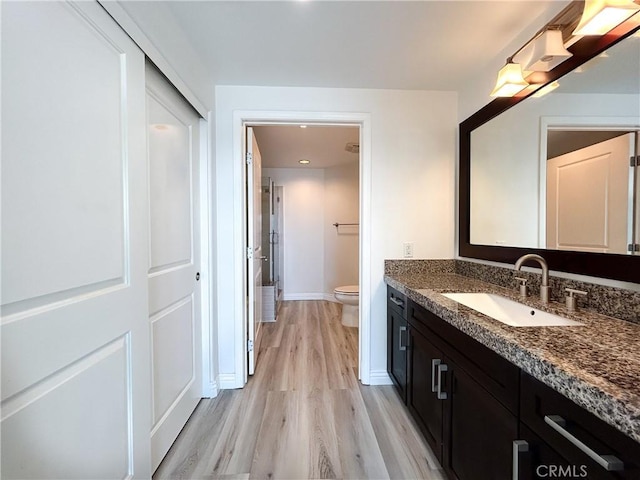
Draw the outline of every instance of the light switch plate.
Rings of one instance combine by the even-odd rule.
[[[404,258],[413,258],[413,242],[407,242],[403,243],[403,252]]]

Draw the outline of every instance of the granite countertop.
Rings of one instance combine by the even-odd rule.
[[[569,313],[561,303],[541,304],[535,296],[520,300],[517,292],[462,275],[425,273],[421,274],[399,274],[385,275],[385,282],[425,308],[494,351],[514,364],[640,443],[640,326],[632,323],[584,310]],[[448,292],[476,292],[497,293],[533,307],[582,322],[584,326],[566,327],[512,327],[477,312],[442,295]]]

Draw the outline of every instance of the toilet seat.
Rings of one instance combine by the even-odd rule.
[[[359,295],[359,286],[357,285],[351,285],[347,286],[340,286],[335,288],[333,292],[344,295],[356,296]]]

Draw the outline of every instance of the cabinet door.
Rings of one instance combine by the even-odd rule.
[[[410,326],[409,331],[408,393],[407,404],[431,448],[439,461],[442,462],[443,400],[439,400],[433,388],[437,381],[434,362],[442,362],[444,358],[441,351],[437,348],[421,333]]]
[[[518,432],[518,423],[516,417],[490,394],[473,378],[462,369],[448,361],[451,397],[446,407],[445,444],[444,468],[455,478],[462,480],[491,480],[512,478],[512,446]]]
[[[407,343],[408,337],[406,321],[396,309],[389,308],[387,312],[388,338],[388,372],[402,399],[406,402],[407,363]]]

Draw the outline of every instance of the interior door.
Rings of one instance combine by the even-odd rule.
[[[201,331],[200,312],[198,200],[199,128],[200,117],[158,71],[148,62],[146,70],[150,231],[149,240],[149,324],[151,343],[153,397],[151,439],[152,469],[157,467],[201,398],[201,365],[199,361],[201,349]]]
[[[259,348],[260,328],[262,321],[262,264],[265,258],[262,251],[262,208],[261,185],[261,157],[257,142],[252,128],[247,126],[246,135],[247,220],[247,257],[248,327],[248,375],[254,375]]]
[[[633,132],[548,160],[547,165],[547,248],[567,250],[626,254],[629,237],[628,221],[631,215],[629,198],[630,172],[629,159],[633,151]]]
[[[147,244],[148,224],[145,146],[144,55],[96,2],[2,2],[1,30],[2,34],[2,118],[1,387],[1,461],[3,478],[81,479],[150,478],[150,381],[147,312]]]

